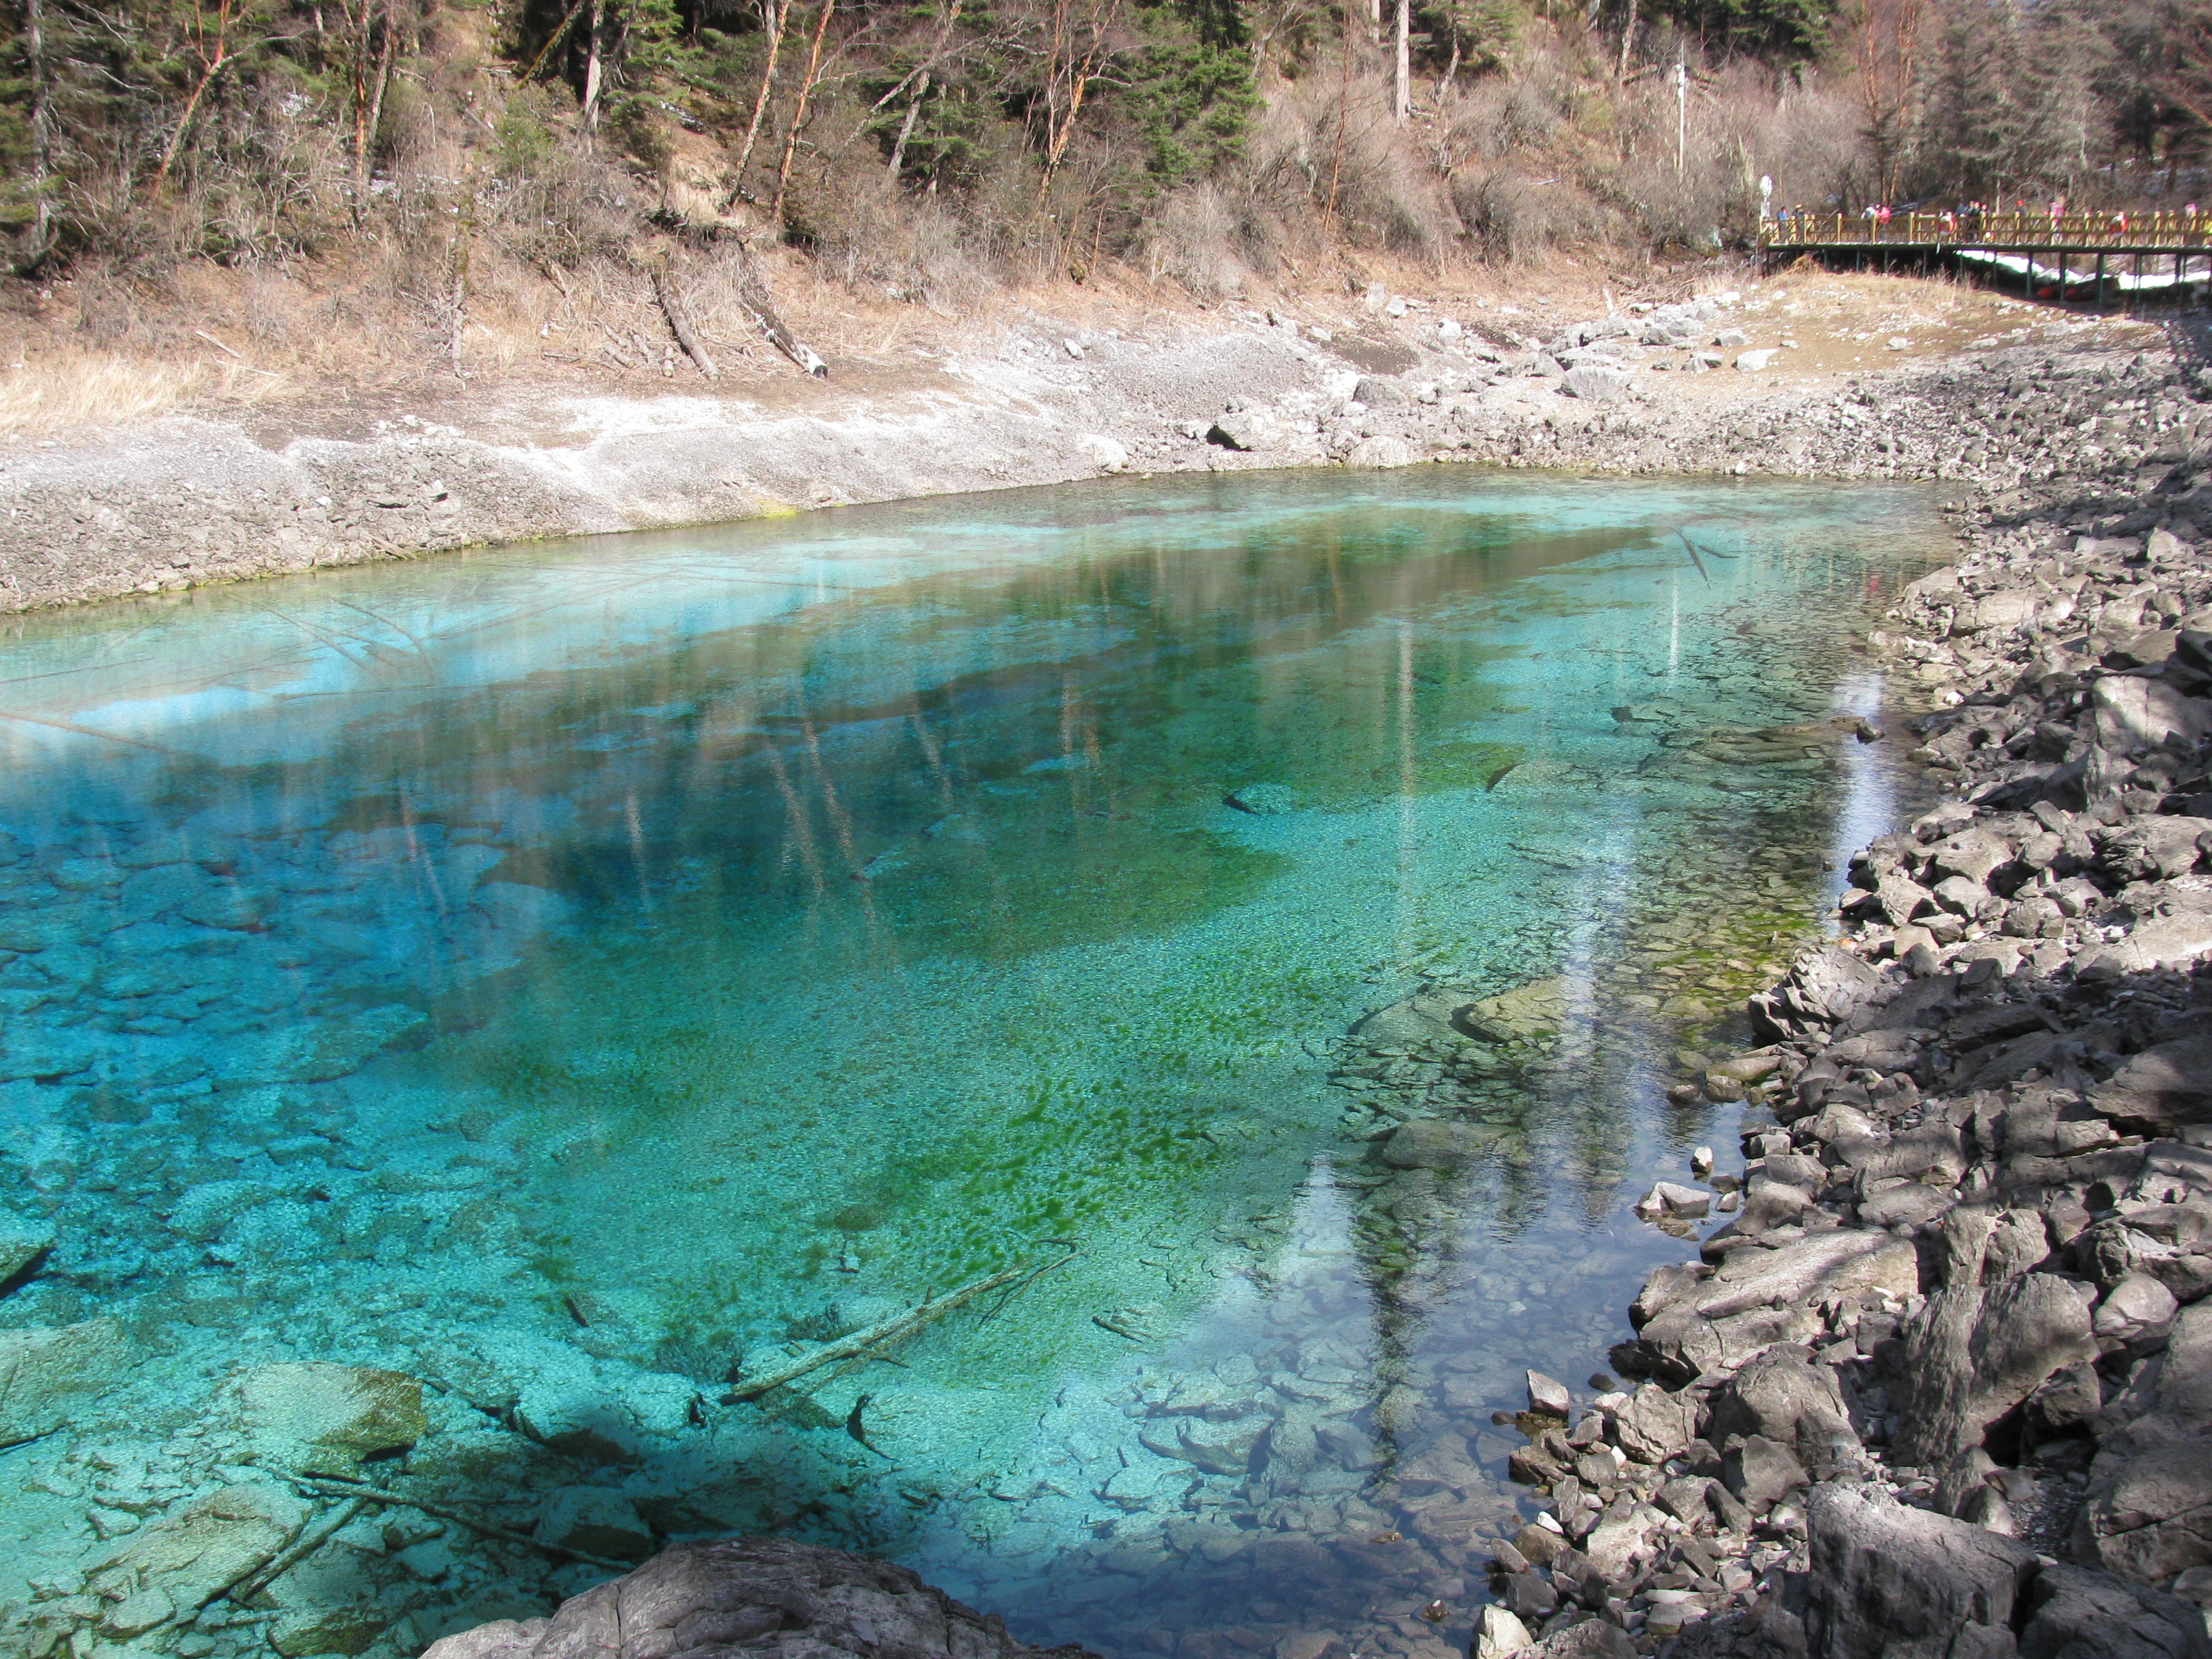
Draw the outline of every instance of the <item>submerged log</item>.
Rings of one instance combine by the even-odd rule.
[[[856,1358],[905,1337],[988,1291],[1034,1273],[1028,1266],[1018,1266],[994,1273],[825,1345],[775,1369],[736,1381],[721,1398],[726,1404],[750,1401],[837,1361]]]

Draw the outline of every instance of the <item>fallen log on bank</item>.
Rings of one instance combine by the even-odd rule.
[[[679,347],[685,352],[709,380],[718,380],[720,371],[692,325],[682,304],[665,259],[654,262],[648,269],[654,295]]]

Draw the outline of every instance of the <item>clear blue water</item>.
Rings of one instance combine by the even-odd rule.
[[[1800,757],[1742,759],[1741,732],[1880,712],[1881,687],[1851,648],[1868,612],[1938,549],[1927,499],[1911,491],[1415,472],[1109,482],[329,574],[9,623],[0,711],[0,1165],[16,1210],[52,1218],[59,1243],[0,1311],[13,1327],[117,1317],[137,1362],[52,1436],[0,1454],[0,1606],[64,1595],[87,1565],[217,1486],[281,1479],[236,1434],[235,1373],[287,1358],[389,1367],[429,1381],[430,1432],[375,1479],[491,1526],[621,1558],[678,1535],[775,1529],[892,1554],[1038,1639],[1216,1659],[1323,1633],[1347,1650],[1441,1659],[1484,1593],[1468,1563],[1519,1513],[1490,1417],[1531,1363],[1577,1380],[1601,1359],[1644,1269],[1680,1251],[1622,1206],[1729,1121],[1660,1094],[1755,980],[1818,925],[1838,856],[1895,810],[1894,749],[1813,730]],[[351,1523],[257,1611],[220,1604],[193,1627],[194,1650],[410,1653],[447,1628],[544,1608],[606,1571],[401,1510]],[[1460,1002],[1550,981],[1559,1036],[1519,1049],[1465,1044],[1446,1074],[1363,1018],[1425,989]],[[889,1348],[755,1401],[726,1401],[729,1381],[1011,1267],[1037,1270]],[[1460,1170],[1394,1169],[1377,1151],[1403,1118],[1476,1125],[1482,1152]]]

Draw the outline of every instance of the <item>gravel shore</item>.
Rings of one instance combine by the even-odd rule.
[[[2212,877],[2198,867],[2212,845],[2212,574],[2203,551],[2212,502],[2185,369],[2166,357],[1997,367],[1951,384],[1954,444],[1995,489],[1961,524],[1966,556],[1913,584],[1871,643],[1934,707],[1898,737],[1945,782],[1943,805],[1857,853],[1840,907],[1841,932],[1750,1006],[1762,1044],[1679,1086],[1757,1104],[1735,1168],[1701,1166],[1653,1189],[1643,1211],[1702,1233],[1695,1258],[1653,1272],[1632,1313],[1638,1334],[1583,1395],[1533,1374],[1516,1474],[1547,1492],[1547,1513],[1499,1554],[1476,1653],[1728,1655],[2197,1654],[2207,1650],[2212,1559]],[[1922,465],[1936,429],[1915,424],[1903,453]],[[1940,401],[1936,384],[1893,397]]]

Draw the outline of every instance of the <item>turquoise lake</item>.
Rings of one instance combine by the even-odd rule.
[[[256,1449],[241,1376],[291,1359],[386,1368],[426,1382],[427,1433],[359,1476],[430,1507],[369,1506],[246,1607],[222,1599],[141,1637],[83,1634],[79,1654],[413,1653],[448,1629],[550,1607],[671,1538],[769,1530],[887,1554],[1039,1641],[1198,1659],[1449,1659],[1486,1593],[1479,1563],[1523,1514],[1492,1417],[1533,1364],[1583,1388],[1647,1268],[1686,1250],[1626,1207],[1702,1142],[1731,1153],[1736,1108],[1670,1105],[1663,1089],[1729,1044],[1742,996],[1820,929],[1843,858],[1913,798],[1899,741],[1859,742],[1854,720],[1894,720],[1857,639],[1946,544],[1925,492],[1877,487],[1595,480],[1430,469],[1101,482],[453,556],[11,620],[0,633],[0,1201],[56,1241],[0,1300],[0,1327],[118,1321],[119,1354],[58,1431],[0,1452],[0,1627],[56,1632],[89,1567],[232,1486],[269,1486],[324,1515],[340,1500]],[[1468,1003],[1535,986],[1548,1023],[1525,1041],[1424,1050],[1378,1014],[1417,996]],[[929,1297],[1019,1272],[910,1335],[752,1400],[743,1383]],[[1401,1121],[1462,1124],[1474,1155],[1427,1166],[1383,1156]]]

